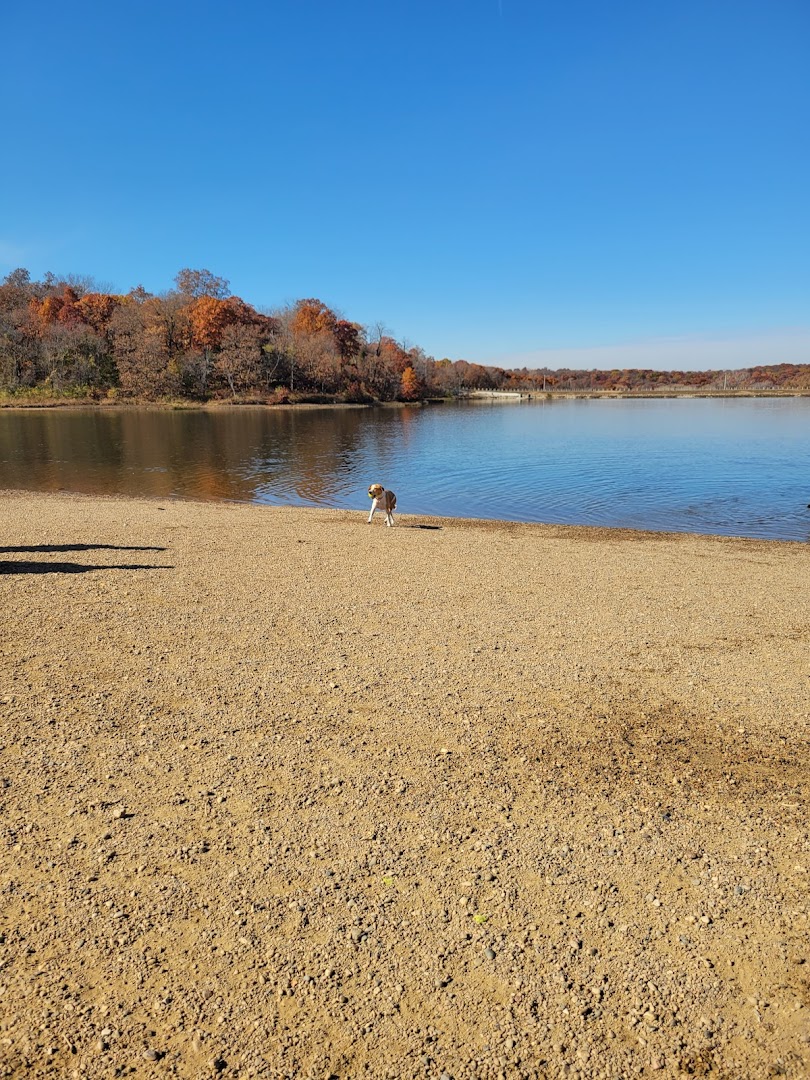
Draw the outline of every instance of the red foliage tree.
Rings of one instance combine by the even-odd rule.
[[[68,326],[79,324],[83,321],[81,314],[76,305],[79,297],[75,289],[66,284],[60,293],[52,293],[41,299],[33,298],[30,302],[32,312],[38,321],[43,332],[56,321]]]
[[[97,293],[87,293],[75,302],[74,306],[81,319],[97,333],[102,334],[107,330],[111,317],[122,301],[121,296]]]
[[[339,356],[344,364],[360,353],[362,328],[358,324],[350,322],[344,319],[337,319],[332,331]]]

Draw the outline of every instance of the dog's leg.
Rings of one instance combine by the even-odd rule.
[[[394,527],[394,521],[392,512],[388,509],[386,512],[386,524],[390,527]]]
[[[373,516],[378,504],[378,499],[374,498],[371,505],[371,509],[367,523],[368,524],[372,523]]]

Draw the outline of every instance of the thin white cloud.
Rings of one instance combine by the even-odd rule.
[[[810,328],[789,328],[742,337],[688,337],[666,338],[590,347],[552,348],[493,356],[481,362],[511,368],[567,368],[577,370],[649,369],[660,370],[731,370],[759,365],[785,363],[810,364]]]

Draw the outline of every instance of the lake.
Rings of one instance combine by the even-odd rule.
[[[369,510],[368,484],[377,480],[396,492],[401,513],[502,519],[799,540],[810,539],[810,398],[573,399],[507,400],[437,404],[419,408],[286,408],[236,407],[211,410],[107,409],[0,410],[0,488],[225,500]]]

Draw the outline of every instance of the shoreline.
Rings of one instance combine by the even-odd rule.
[[[428,398],[418,401],[381,401],[359,402],[329,401],[307,401],[280,403],[223,399],[204,401],[181,399],[166,401],[124,401],[113,399],[93,399],[13,400],[0,396],[0,409],[66,409],[75,408],[132,410],[137,409],[186,410],[247,409],[252,408],[281,410],[326,408],[333,409],[414,408],[462,402],[501,402],[579,399],[616,399],[663,400],[703,398],[787,398],[810,397],[810,388],[801,388],[762,390],[708,390],[696,388],[685,388],[681,390],[618,391],[614,390],[540,390],[508,392],[472,391],[459,397]]]
[[[117,1069],[167,1069],[175,1075],[468,1077],[656,1076],[803,1077],[810,1068],[810,953],[808,947],[810,684],[806,674],[810,555],[807,543],[405,515],[394,531],[356,511],[0,491],[0,598],[3,604],[0,781],[4,828],[0,1064],[11,1074],[109,1076]]]
[[[458,517],[427,514],[406,514],[397,512],[398,528],[431,530],[452,526],[458,529],[498,530],[517,528],[536,530],[547,538],[589,539],[594,542],[627,541],[674,541],[688,539],[736,543],[799,546],[807,550],[809,540],[774,537],[755,537],[733,534],[644,529],[625,526],[609,526],[532,521],[503,518]],[[337,519],[347,522],[365,521],[367,507],[353,508],[262,503],[255,501],[212,497],[207,499],[191,495],[174,494],[168,495],[87,492],[64,489],[48,490],[0,487],[0,498],[33,497],[107,501],[190,504],[205,507],[221,506],[253,509],[266,512],[281,511],[300,512],[304,514],[335,514]]]

